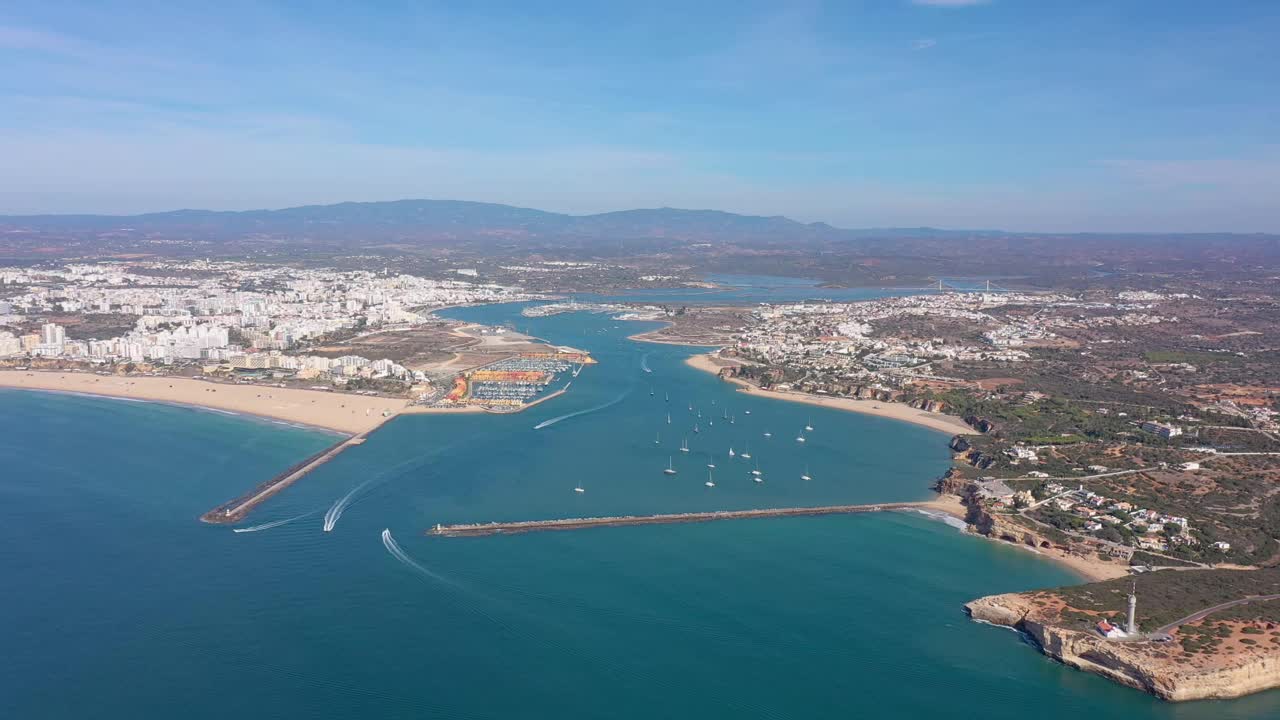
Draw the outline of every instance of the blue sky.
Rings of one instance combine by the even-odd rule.
[[[0,6],[0,213],[133,212],[190,207],[233,209],[414,197],[487,200],[576,213],[659,206],[710,208],[826,221],[846,227],[922,225],[1025,230],[1280,231],[1280,3],[1267,1],[866,0],[862,2],[498,3],[359,2],[77,3],[11,0]]]

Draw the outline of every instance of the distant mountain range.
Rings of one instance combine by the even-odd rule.
[[[639,209],[578,216],[498,204],[448,200],[403,200],[395,201],[306,206],[274,210],[226,211],[186,210],[125,216],[75,215],[0,216],[0,228],[51,233],[171,233],[190,237],[235,239],[255,235],[330,238],[345,235],[370,240],[519,238],[628,240],[643,239],[690,242],[726,242],[815,241],[875,237],[999,236],[1002,231],[953,231],[924,228],[839,229],[822,222],[805,224],[782,216],[752,216],[713,210]]]

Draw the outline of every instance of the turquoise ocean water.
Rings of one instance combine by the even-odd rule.
[[[459,317],[492,323],[510,319],[552,341],[589,349],[602,362],[583,371],[566,395],[516,416],[402,417],[256,511],[241,528],[289,521],[250,533],[200,524],[198,514],[333,441],[325,434],[252,419],[160,405],[42,393],[0,392],[0,718],[690,717],[1257,718],[1280,716],[1280,692],[1229,702],[1170,705],[1047,661],[1012,632],[970,623],[960,605],[977,595],[1070,583],[1067,572],[1023,552],[962,535],[947,524],[909,513],[742,521],[473,538],[427,538],[422,532],[434,522],[447,522],[918,499],[947,464],[946,436],[891,421],[742,396],[712,377],[683,366],[689,348],[632,343],[624,338],[647,327],[587,314],[515,319],[516,306],[452,310]],[[726,457],[730,445],[758,457],[765,483],[750,481],[751,462]],[[793,439],[807,421],[815,428],[803,446]],[[704,487],[708,461],[715,463],[715,488]],[[325,511],[337,516],[331,533],[321,532]],[[661,474],[670,456],[681,473]],[[676,450],[687,434],[692,453]],[[570,415],[538,431],[536,423]]]

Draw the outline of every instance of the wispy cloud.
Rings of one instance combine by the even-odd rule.
[[[957,8],[974,6],[988,4],[991,0],[911,0],[911,4],[922,6],[943,7]]]
[[[1228,188],[1238,190],[1256,190],[1270,193],[1280,189],[1280,145],[1256,149],[1250,157],[1213,157],[1190,160],[1143,160],[1123,159],[1106,161],[1101,163],[1121,176],[1147,184],[1169,188]]]
[[[69,55],[77,55],[83,50],[83,46],[73,38],[67,36],[26,27],[7,25],[0,25],[0,49],[7,50],[30,51]]]
[[[930,38],[923,38],[915,41],[912,48],[917,51],[925,50],[933,47],[937,45],[937,40]]]

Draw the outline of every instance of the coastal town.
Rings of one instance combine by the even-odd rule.
[[[208,524],[239,523],[253,509],[364,439],[389,419],[405,413],[518,411],[560,396],[594,360],[583,350],[550,344],[508,325],[465,324],[433,313],[454,306],[522,302],[521,317],[535,319],[569,313],[595,313],[657,327],[631,336],[638,341],[716,347],[687,361],[752,394],[893,418],[949,433],[953,464],[936,484],[937,501],[537,520],[440,526],[431,535],[462,536],[912,509],[953,514],[972,532],[1053,558],[1097,583],[1199,572],[1263,578],[1280,556],[1280,512],[1273,488],[1280,479],[1279,379],[1260,338],[1273,322],[1263,308],[1205,294],[1165,291],[1015,292],[985,289],[908,294],[854,302],[815,301],[727,306],[566,300],[461,272],[441,279],[366,270],[302,269],[224,261],[146,262],[0,269],[0,384],[175,402],[260,415],[342,432],[336,444],[201,515]],[[1171,652],[1189,653],[1201,667],[1249,668],[1258,652],[1247,636],[1267,623],[1245,613],[1239,642],[1199,643],[1196,629],[1222,620],[1200,617],[1138,633],[1164,617],[1145,604],[1136,619],[1117,616],[1115,607],[1026,612],[1013,618],[993,608],[1023,601],[982,599],[969,605],[974,617],[1094,644],[1137,668],[1161,667]],[[1236,693],[1138,682],[1116,679],[1174,699]],[[1054,656],[1086,670],[1090,664],[1065,650]],[[1267,596],[1263,586],[1242,597]]]
[[[576,366],[593,362],[584,352],[552,347],[507,328],[451,322],[431,314],[438,309],[472,304],[521,301],[539,297],[517,288],[462,279],[431,279],[389,272],[349,271],[199,260],[80,264],[33,268],[0,268],[0,369],[32,371],[87,370],[99,373],[186,378],[404,399],[421,408],[511,410],[551,394],[551,386]]]
[[[1114,294],[963,292],[880,299],[856,303],[804,303],[758,306],[733,343],[711,359],[720,376],[762,391],[823,398],[868,411],[899,405],[929,414],[957,416],[967,427],[951,441],[956,460],[944,483],[988,515],[1104,563],[1166,559],[1149,564],[1260,563],[1280,552],[1272,531],[1269,485],[1280,471],[1276,397],[1280,395],[1280,378],[1267,360],[1271,350],[1251,351],[1249,326],[1222,329],[1222,301],[1180,293],[1122,291]],[[1217,334],[1183,332],[1210,321],[1219,326]],[[1063,378],[1091,378],[1065,391]]]
[[[1005,0],[612,3],[442,2],[5,2],[0,19],[0,453],[0,719],[820,720],[847,716],[891,720],[1280,720],[1280,2],[1057,2]]]
[[[967,606],[973,618],[1020,629],[1056,660],[1174,700],[1233,697],[1275,685],[1275,674],[1267,670],[1280,636],[1274,609],[1280,594],[1274,571],[1280,560],[1280,371],[1267,341],[1280,318],[1261,311],[1275,306],[1267,294],[1241,294],[1233,288],[1213,294],[1155,290],[1078,293],[957,292],[846,303],[822,302],[759,305],[728,346],[697,364],[751,391],[876,413],[891,407],[912,408],[900,417],[923,424],[926,416],[951,415],[965,424],[950,440],[954,464],[934,486],[942,498],[950,498],[969,531],[1058,560],[1094,582],[1083,586],[978,599]]]

